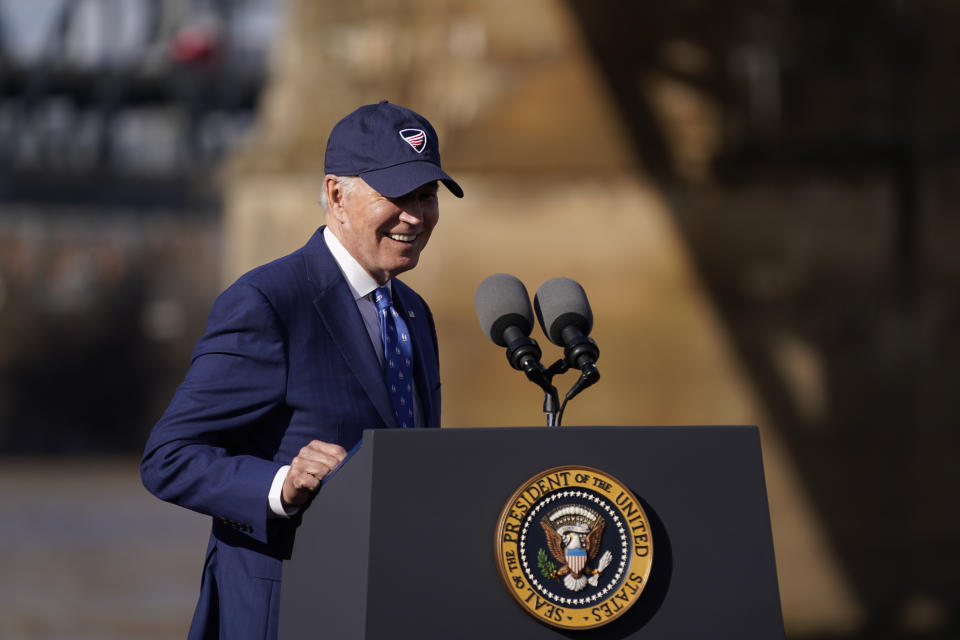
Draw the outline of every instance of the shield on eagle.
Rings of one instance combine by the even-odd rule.
[[[573,574],[580,574],[586,564],[587,558],[587,549],[579,548],[572,549],[568,548],[565,552],[566,563]]]

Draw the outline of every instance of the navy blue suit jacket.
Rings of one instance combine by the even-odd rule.
[[[299,517],[287,519],[270,516],[267,495],[276,472],[313,439],[337,443],[348,449],[360,440],[362,429],[398,426],[381,367],[346,281],[321,236],[321,227],[302,249],[247,273],[221,295],[212,308],[206,331],[196,346],[189,370],[168,408],[151,433],[141,465],[141,475],[146,488],[160,498],[214,517],[200,594],[189,638],[273,638],[276,634],[282,559],[289,558]],[[436,334],[430,309],[412,289],[394,279],[393,300],[412,332],[415,358],[414,373],[425,427],[440,426],[440,385]]]

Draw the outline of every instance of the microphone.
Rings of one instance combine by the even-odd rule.
[[[500,273],[489,276],[480,283],[475,294],[475,305],[482,330],[496,345],[507,348],[507,358],[513,368],[527,372],[529,377],[532,368],[543,368],[539,363],[542,353],[536,341],[529,337],[533,327],[533,315],[527,290],[521,281],[513,275]]]
[[[555,344],[564,348],[564,357],[569,367],[578,369],[592,378],[600,378],[595,363],[599,356],[599,351],[595,341],[589,337],[593,324],[593,315],[584,290],[575,280],[559,277],[547,281],[538,290],[534,299],[534,305],[539,323],[550,341]]]

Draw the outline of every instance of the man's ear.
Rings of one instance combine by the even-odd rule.
[[[324,186],[327,202],[327,208],[326,215],[334,217],[339,222],[343,222],[343,210],[345,191],[342,184],[337,176],[329,174],[324,177]]]

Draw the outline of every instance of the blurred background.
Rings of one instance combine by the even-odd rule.
[[[445,167],[467,191],[462,202],[442,192],[440,223],[418,268],[402,277],[430,301],[440,331],[445,427],[542,425],[541,395],[481,333],[472,303],[476,285],[491,272],[514,273],[532,293],[550,277],[568,276],[582,283],[593,306],[603,379],[567,407],[567,425],[759,424],[787,636],[796,639],[960,638],[960,528],[955,400],[960,374],[960,38],[960,5],[948,0],[676,0],[670,3],[558,0],[0,0],[0,591],[0,639],[184,638],[199,586],[208,519],[152,499],[140,485],[136,464],[145,439],[182,377],[214,296],[245,270],[301,246],[323,220],[318,201],[326,136],[335,122],[358,105],[386,98],[424,113],[438,129]],[[548,362],[561,354],[537,333]],[[574,381],[571,374],[556,380],[563,393]]]

